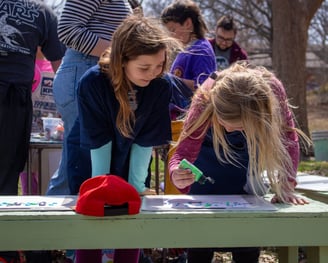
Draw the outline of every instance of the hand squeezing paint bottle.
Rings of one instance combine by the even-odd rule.
[[[194,165],[185,159],[184,159],[180,162],[179,167],[181,169],[190,169],[191,171],[195,176],[195,181],[201,184],[205,184],[206,181],[211,182],[209,183],[213,184],[215,183],[214,179],[210,177],[206,177],[200,169],[199,169]]]

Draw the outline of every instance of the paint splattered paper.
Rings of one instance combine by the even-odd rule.
[[[0,196],[0,211],[10,211],[8,210],[20,211],[33,210],[38,211],[42,210],[43,211],[54,210],[59,211],[72,210],[75,205],[76,201],[76,196],[36,196],[30,195],[32,196]]]
[[[269,202],[262,198],[250,195],[160,195],[158,196],[144,196],[141,210],[146,211],[166,211],[189,210],[246,210],[271,211],[277,210],[275,206]]]

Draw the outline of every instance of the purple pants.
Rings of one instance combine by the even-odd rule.
[[[138,263],[139,259],[140,250],[138,249],[115,249],[113,262],[116,263]],[[102,261],[102,250],[98,249],[92,249],[88,250],[76,250],[76,263],[91,263],[89,262],[97,263],[101,263]]]

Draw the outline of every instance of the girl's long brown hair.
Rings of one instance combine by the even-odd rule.
[[[162,50],[166,50],[166,58],[161,75],[166,70],[173,51],[181,46],[179,42],[170,36],[166,29],[155,19],[143,17],[141,13],[137,13],[129,16],[124,20],[114,33],[111,46],[103,53],[99,61],[100,68],[109,78],[113,87],[116,98],[119,103],[119,111],[116,120],[116,125],[121,134],[126,137],[132,137],[135,120],[135,115],[129,104],[128,97],[128,92],[133,89],[133,85],[126,77],[124,69],[124,65],[130,60],[136,59],[139,55],[149,55],[156,54]]]

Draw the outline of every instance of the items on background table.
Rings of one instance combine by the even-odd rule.
[[[60,117],[56,109],[56,105],[54,101],[52,84],[53,84],[54,73],[50,62],[42,57],[36,59],[35,70],[32,89],[33,116],[32,123],[32,133],[42,132],[42,117]]]
[[[60,119],[62,118],[47,117],[43,117],[42,119],[43,123],[43,127],[44,135],[46,140],[63,140],[64,129],[62,120]]]

